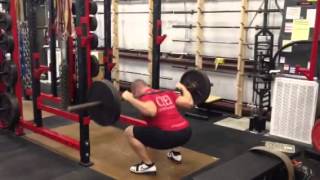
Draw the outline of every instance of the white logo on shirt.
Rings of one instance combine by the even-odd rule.
[[[165,107],[173,105],[171,98],[167,95],[162,95],[164,96],[157,96],[156,98],[156,102],[159,107]]]

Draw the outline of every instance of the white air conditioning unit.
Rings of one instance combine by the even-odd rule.
[[[318,83],[314,81],[303,80],[299,79],[295,79],[282,77],[279,77],[275,79],[273,94],[272,99],[272,112],[270,128],[270,134],[272,135],[281,137],[305,143],[311,144],[311,134],[313,125],[314,125],[316,109],[318,93]]]

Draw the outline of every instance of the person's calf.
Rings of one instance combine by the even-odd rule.
[[[148,165],[153,164],[153,163],[147,152],[146,147],[145,148],[144,144],[134,137],[134,135],[133,130],[134,126],[129,126],[125,129],[124,133],[126,136],[128,140],[129,144],[131,147],[140,158],[142,159],[143,163],[147,164]]]

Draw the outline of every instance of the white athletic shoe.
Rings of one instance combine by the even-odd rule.
[[[176,151],[171,151],[167,153],[167,157],[172,161],[176,163],[181,163],[182,161],[182,156],[180,152]]]
[[[156,175],[157,168],[156,167],[154,163],[150,165],[146,164],[143,162],[140,163],[135,165],[134,165],[130,167],[130,171],[137,174],[147,174]]]

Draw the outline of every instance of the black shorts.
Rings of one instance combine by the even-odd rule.
[[[145,146],[150,147],[156,149],[169,149],[184,145],[184,144],[188,142],[191,137],[192,133],[192,131],[190,127],[177,131],[165,131],[158,128],[152,127],[146,127],[134,126],[133,131],[134,137],[144,144]]]

